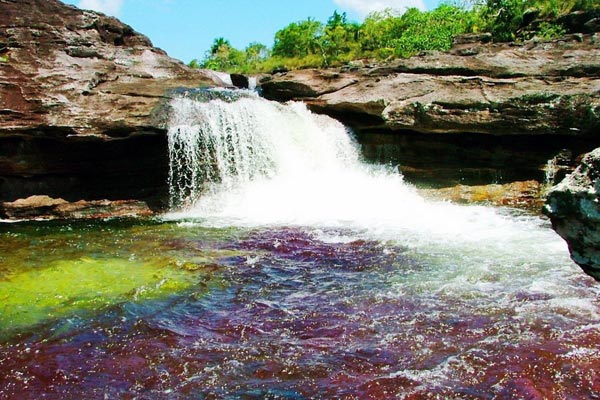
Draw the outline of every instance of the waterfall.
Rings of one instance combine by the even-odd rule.
[[[290,179],[298,179],[306,174],[339,171],[359,165],[358,148],[346,128],[330,118],[311,114],[301,102],[282,105],[264,100],[249,92],[242,96],[235,96],[234,101],[226,96],[209,101],[199,101],[193,98],[185,97],[174,99],[171,105],[173,112],[168,133],[170,166],[169,181],[172,207],[190,206],[205,196],[221,191],[230,191],[247,183],[284,176]]]
[[[425,253],[460,258],[471,255],[464,268],[490,262],[508,265],[530,264],[540,260],[545,262],[559,258],[569,263],[565,245],[541,218],[483,206],[464,206],[423,199],[412,186],[404,182],[397,169],[382,165],[368,165],[361,160],[359,148],[349,131],[340,123],[328,117],[313,114],[301,103],[280,104],[262,99],[255,95],[246,95],[231,99],[227,97],[204,101],[184,97],[172,100],[173,113],[169,129],[170,181],[173,210],[166,218],[175,219],[192,219],[209,226],[223,227],[296,226],[315,230],[333,229],[337,232],[352,232],[350,240],[363,237],[385,241],[392,240]]]

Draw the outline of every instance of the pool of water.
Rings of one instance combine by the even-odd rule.
[[[156,399],[329,399],[388,399],[597,398],[600,391],[600,289],[570,261],[564,245],[544,220],[511,212],[484,209],[511,226],[513,239],[482,238],[473,244],[465,238],[450,238],[445,242],[418,236],[383,235],[381,231],[335,226],[270,225],[247,227],[217,227],[202,219],[98,222],[4,224],[0,231],[0,399],[88,399],[121,398]],[[464,207],[471,214],[480,208]]]

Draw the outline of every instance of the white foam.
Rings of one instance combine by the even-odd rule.
[[[326,236],[330,241],[342,243],[360,238],[392,242],[406,248],[431,269],[408,278],[424,290],[434,290],[441,295],[468,292],[499,299],[497,292],[509,283],[516,290],[536,292],[552,290],[551,296],[578,297],[583,288],[558,287],[571,277],[582,274],[570,260],[566,245],[551,229],[546,221],[534,216],[515,215],[489,207],[456,205],[446,202],[425,200],[394,170],[381,166],[367,165],[360,160],[358,145],[344,126],[331,118],[312,114],[300,103],[278,104],[253,96],[229,103],[219,100],[203,103],[188,99],[176,99],[169,132],[171,165],[171,184],[174,203],[180,207],[165,217],[169,219],[194,219],[207,226],[222,227],[300,226]],[[589,307],[571,303],[572,308],[593,314],[594,304]],[[398,286],[399,293],[406,289]]]

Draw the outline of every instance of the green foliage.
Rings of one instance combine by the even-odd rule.
[[[229,41],[221,37],[214,40],[213,44],[202,62],[199,66],[203,68],[222,71],[231,71],[245,63],[245,53],[232,47]]]
[[[405,28],[404,23],[390,8],[382,12],[374,12],[368,15],[361,27],[361,33],[360,40],[361,50],[365,52],[377,52],[382,51],[391,54],[393,51],[393,41],[401,36]]]
[[[321,38],[323,34],[323,24],[310,18],[306,19],[308,20],[293,23],[275,33],[275,39],[272,52],[274,56],[285,57],[303,57],[312,54],[317,54],[321,49]]]
[[[560,17],[574,11],[582,11],[600,8],[600,3],[596,0],[486,0],[476,7],[480,12],[484,28],[491,32],[495,41],[508,41],[529,39],[535,37],[548,40],[558,37],[566,33],[565,28],[556,20]]]
[[[275,70],[338,66],[353,60],[366,58],[385,59],[396,57],[409,57],[423,51],[445,51],[451,48],[454,37],[460,34],[483,31],[491,32],[495,41],[527,40],[534,37],[545,40],[556,38],[567,32],[557,21],[559,17],[575,10],[588,10],[599,7],[597,0],[466,0],[470,7],[447,3],[427,12],[412,8],[402,14],[390,9],[369,14],[362,23],[348,21],[345,13],[334,12],[325,24],[310,18],[290,24],[277,32],[271,50],[261,43],[253,43],[243,50],[236,50],[225,38],[217,38],[201,62],[192,59],[189,66],[244,73],[269,72]]]
[[[404,28],[401,35],[397,39],[393,39],[390,43],[394,49],[394,54],[401,57],[409,57],[421,51],[430,50],[449,50],[452,45],[452,40],[455,35],[463,33],[471,32],[476,24],[476,18],[474,18],[473,13],[455,6],[443,4],[436,9],[430,12],[422,12],[415,8],[410,9],[400,17],[401,24]]]
[[[555,23],[544,21],[539,26],[536,35],[539,38],[545,40],[549,40],[557,38],[563,36],[566,32],[565,28],[562,25]]]
[[[325,66],[332,64],[338,63],[343,60],[347,61],[360,53],[360,45],[358,41],[360,34],[360,25],[356,23],[348,23],[346,13],[340,14],[336,12],[329,19],[325,27],[323,36],[321,38],[321,48],[323,59]]]
[[[527,1],[523,0],[487,0],[482,10],[482,16],[486,24],[487,29],[493,36],[496,41],[507,41],[514,40],[516,33],[523,21],[523,15],[526,10]]]

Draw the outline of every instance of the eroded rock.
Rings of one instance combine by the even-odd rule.
[[[0,217],[9,220],[17,220],[40,219],[44,220],[65,219],[91,219],[137,217],[147,217],[155,215],[144,202],[133,200],[118,200],[116,201],[104,200],[68,202],[63,199],[57,199],[44,195],[36,195],[23,199],[19,199],[13,202],[5,202],[0,204]]]
[[[529,135],[592,135],[600,128],[600,45],[591,34],[580,35],[581,41],[566,38],[550,42],[530,42],[519,45],[481,43],[481,38],[460,39],[456,48],[446,53],[437,52],[394,61],[383,65],[366,68],[330,70],[299,70],[264,78],[259,82],[266,98],[283,101],[294,99],[305,101],[312,110],[336,117],[359,130],[408,130],[427,133],[467,132],[500,135],[524,134]]]
[[[572,259],[588,274],[600,282],[600,147],[583,157],[581,163],[574,172],[569,175],[548,193],[546,204],[543,212],[550,217],[553,227],[568,243]]]
[[[9,201],[40,193],[69,200],[134,199],[151,200],[155,208],[165,202],[167,161],[166,156],[166,105],[174,89],[182,87],[191,88],[222,85],[211,72],[191,69],[152,45],[149,39],[114,18],[91,11],[83,11],[55,0],[2,0],[0,4],[0,50],[2,57],[0,64],[0,201]]]

